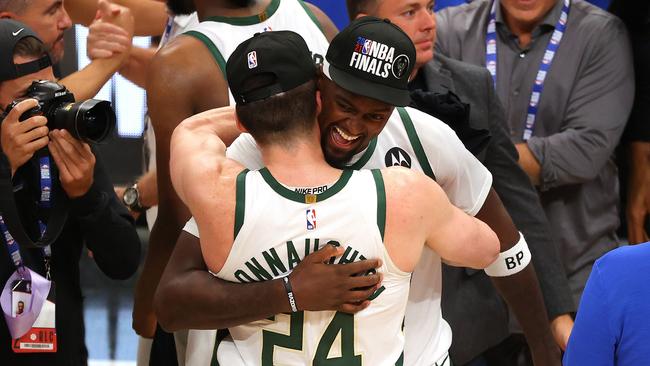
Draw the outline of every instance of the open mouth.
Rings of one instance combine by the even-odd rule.
[[[360,135],[352,135],[347,133],[340,128],[335,125],[330,131],[330,135],[332,140],[335,144],[345,148],[345,147],[349,147],[355,143],[360,137]]]

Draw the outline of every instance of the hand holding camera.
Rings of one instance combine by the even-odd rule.
[[[59,171],[59,178],[63,189],[69,198],[77,198],[86,194],[92,185],[94,168],[96,160],[89,145],[76,139],[67,130],[54,130],[49,133],[50,139],[48,146],[50,152]]]
[[[13,173],[21,166],[31,159],[35,152],[47,146],[59,171],[61,186],[70,198],[80,197],[89,190],[93,182],[95,158],[88,143],[100,143],[109,136],[115,125],[115,115],[109,102],[92,99],[76,102],[73,95],[62,85],[49,81],[34,81],[27,91],[27,97],[16,100],[7,107],[8,112],[2,124],[2,150],[7,155]]]
[[[31,159],[35,152],[47,146],[49,141],[48,135],[47,118],[39,115],[32,116],[20,122],[20,120],[24,113],[39,106],[38,101],[34,99],[26,99],[14,105],[2,122],[0,129],[1,142],[2,150],[7,157],[11,166],[12,177],[18,168]]]

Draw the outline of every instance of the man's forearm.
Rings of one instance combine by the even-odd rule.
[[[154,308],[161,325],[167,330],[186,329],[215,329],[236,326],[263,319],[276,314],[291,311],[288,296],[283,284],[279,279],[269,281],[250,283],[231,283],[215,277],[209,273],[202,256],[199,239],[188,233],[182,232],[166,267],[155,295]],[[330,310],[355,313],[367,307],[371,303],[367,299],[379,287],[380,277],[377,273],[360,277],[355,274],[364,273],[380,265],[380,260],[372,259],[345,264],[333,265],[328,264],[329,259],[343,254],[343,248],[326,245],[325,247],[305,257],[293,270],[289,277],[293,289],[295,302],[299,310],[319,311]]]
[[[650,214],[650,142],[644,142],[636,141],[629,144],[629,159],[630,165],[628,183],[627,205],[626,209],[628,240],[632,244],[636,244],[644,242],[648,240],[648,234],[645,227],[646,223],[646,219]]]
[[[152,170],[144,174],[137,180],[139,197],[140,203],[145,207],[152,207],[158,205],[158,195],[157,188],[156,171]]]
[[[124,64],[119,70],[120,74],[135,84],[146,89],[146,70],[155,54],[156,49],[152,47],[150,48],[132,47],[129,57]]]
[[[515,145],[519,155],[519,163],[523,170],[526,172],[534,186],[539,186],[541,181],[541,167],[539,163],[530,150],[526,143],[521,143]]]
[[[541,292],[533,264],[531,263],[521,271],[513,275],[502,277],[492,277],[492,281],[497,289],[514,313],[522,327],[533,352],[533,357],[544,365],[551,364],[559,364],[560,357],[559,349],[555,346]],[[482,208],[476,216],[490,226],[500,239],[502,252],[514,246],[519,241],[519,234],[510,217],[505,210],[497,194],[492,190]]]
[[[119,68],[121,63],[121,58],[114,57],[109,59],[98,59],[93,61],[84,68],[58,81],[68,88],[74,95],[76,100],[79,101],[93,98]]]
[[[156,299],[154,305],[155,312],[162,327],[168,331],[174,331],[182,329],[221,329],[260,320],[276,314],[291,311],[290,305],[281,280],[277,280],[242,284],[232,283],[216,278],[206,271],[193,270],[168,281],[162,281],[156,293]],[[214,304],[219,304],[219,311],[215,309]]]

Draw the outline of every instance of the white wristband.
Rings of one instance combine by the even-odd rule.
[[[527,244],[522,234],[519,233],[520,237],[519,241],[511,248],[499,254],[498,258],[484,270],[489,277],[502,277],[514,275],[524,269],[530,262],[532,257]]]

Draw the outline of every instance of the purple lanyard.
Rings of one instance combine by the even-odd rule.
[[[561,14],[551,38],[548,44],[536,76],[535,82],[533,86],[528,106],[524,132],[522,137],[525,142],[532,136],[535,124],[539,103],[544,86],[544,83],[562,38],[566,30],[566,26],[570,7],[570,0],[564,0]],[[487,29],[486,40],[486,59],[485,64],[492,76],[495,90],[497,86],[497,44],[496,21],[496,11],[497,1],[495,0],[492,5]]]
[[[51,206],[52,183],[51,176],[51,168],[49,156],[39,157],[40,187],[39,207],[44,208],[50,208]],[[1,215],[0,216],[0,231],[2,232],[2,236],[6,244],[11,258],[17,268],[21,268],[24,267],[24,263],[20,253],[19,246],[9,231]],[[49,260],[51,256],[51,249],[49,245],[42,248],[46,264],[47,277],[49,278]],[[46,226],[40,219],[38,222],[41,236],[45,232]]]

